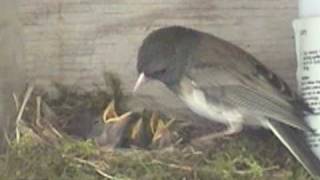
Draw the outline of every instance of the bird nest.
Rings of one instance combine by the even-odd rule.
[[[182,127],[173,119],[167,117],[159,112],[150,112],[146,110],[139,112],[131,112],[126,106],[126,98],[122,93],[119,81],[110,74],[105,74],[106,87],[111,87],[109,91],[98,88],[93,91],[82,91],[77,88],[56,84],[54,95],[29,85],[22,97],[14,96],[17,111],[15,135],[12,139],[6,134],[7,143],[9,147],[6,153],[0,155],[0,177],[7,179],[118,179],[269,179],[308,178],[306,173],[288,154],[284,149],[279,149],[280,143],[269,136],[257,139],[253,136],[244,135],[235,137],[231,140],[221,139],[201,147],[196,147],[187,143],[186,138],[191,137],[185,134],[189,127]],[[279,152],[286,155],[279,157]]]

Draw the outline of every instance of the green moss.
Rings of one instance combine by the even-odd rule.
[[[0,156],[0,174],[1,179],[14,180],[41,180],[46,179],[50,180],[63,179],[70,180],[74,179],[79,180],[104,179],[104,177],[97,173],[96,169],[89,164],[77,161],[77,158],[97,164],[106,173],[113,177],[113,179],[152,179],[156,180],[179,179],[225,179],[230,180],[241,179],[245,180],[252,179],[275,179],[284,180],[291,179],[304,180],[310,178],[299,164],[287,153],[285,149],[280,148],[281,155],[274,156],[276,148],[280,145],[275,138],[269,137],[267,141],[263,142],[255,141],[247,136],[238,137],[228,140],[220,140],[205,151],[197,151],[190,147],[181,147],[152,151],[135,150],[121,149],[113,151],[107,151],[99,150],[97,146],[91,141],[72,141],[63,143],[55,147],[48,145],[36,142],[31,138],[27,136],[22,138],[20,144],[13,144],[7,152],[7,153]]]

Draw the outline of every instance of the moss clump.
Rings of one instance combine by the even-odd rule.
[[[0,175],[1,179],[14,180],[32,180],[43,179],[54,180],[58,179],[65,180],[73,180],[71,179],[84,180],[96,179],[100,177],[92,170],[88,167],[84,166],[79,166],[78,164],[74,163],[68,159],[63,157],[64,151],[68,151],[68,146],[64,147],[63,146],[54,148],[46,144],[36,143],[29,137],[25,137],[21,139],[20,144],[14,144],[8,149],[7,153],[0,156]],[[87,154],[84,151],[87,143],[83,142],[81,148],[78,149],[81,154],[83,155]]]
[[[0,155],[0,175],[1,179],[13,180],[60,179],[76,180],[105,179],[153,179],[157,180],[178,179],[241,179],[245,180],[252,179],[256,180],[273,179],[285,180],[292,179],[305,180],[309,178],[307,174],[299,164],[286,152],[284,148],[277,148],[282,145],[274,140],[277,140],[269,136],[265,137],[265,141],[256,141],[255,137],[247,137],[251,134],[246,133],[242,136],[227,140],[219,140],[214,144],[210,145],[206,150],[196,149],[188,145],[152,151],[129,149],[125,149],[107,150],[97,147],[93,141],[64,141],[57,145],[44,144],[33,139],[32,136],[23,136],[20,140],[19,144],[13,143],[5,154]],[[279,153],[283,154],[281,157]]]

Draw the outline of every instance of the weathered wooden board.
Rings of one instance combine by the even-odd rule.
[[[182,25],[211,33],[230,41],[250,52],[265,64],[289,82],[290,86],[295,87],[295,57],[292,24],[292,20],[297,16],[297,1],[286,0],[161,0],[17,0],[24,33],[26,59],[24,65],[29,77],[35,79],[42,84],[46,84],[48,79],[56,81],[84,86],[90,86],[95,83],[102,83],[102,71],[110,71],[118,74],[122,81],[126,93],[131,90],[137,76],[135,68],[137,51],[144,37],[150,32],[160,27],[171,25]],[[165,108],[178,107],[182,106],[164,87],[156,83],[151,83],[140,90],[139,94],[149,97],[153,97],[157,103],[166,104]]]
[[[18,20],[17,14],[17,10],[14,1],[8,0],[0,0],[0,62],[0,152],[3,150],[4,138],[3,139],[4,131],[10,126],[9,121],[15,118],[16,108],[14,103],[12,94],[14,93],[19,94],[23,90],[25,85],[24,82],[25,78],[21,70],[18,65],[23,63],[23,41],[21,37],[21,31],[22,27]]]

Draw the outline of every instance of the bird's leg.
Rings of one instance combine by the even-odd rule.
[[[229,124],[226,129],[222,131],[217,133],[213,133],[197,138],[193,139],[191,142],[193,144],[198,144],[202,142],[207,142],[217,138],[221,138],[227,136],[228,136],[241,132],[241,131],[243,128],[243,127],[242,123],[229,123]]]

